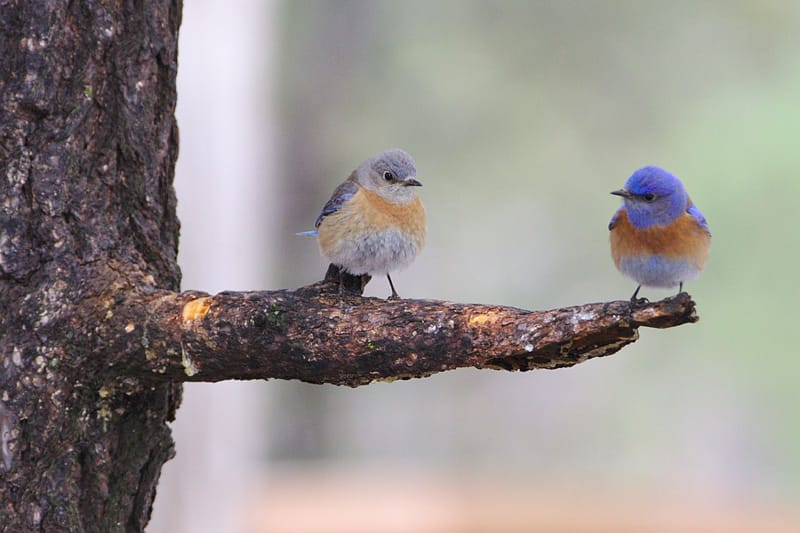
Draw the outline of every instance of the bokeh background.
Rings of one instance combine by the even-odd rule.
[[[540,309],[629,297],[635,286],[615,271],[608,254],[607,223],[620,200],[609,195],[640,165],[661,165],[681,177],[713,229],[712,257],[704,276],[686,287],[698,303],[700,323],[664,331],[641,330],[641,340],[616,355],[563,370],[520,373],[460,370],[424,379],[350,389],[279,381],[188,385],[175,428],[177,458],[165,466],[150,532],[289,531],[800,531],[800,354],[796,337],[800,233],[800,3],[792,1],[554,2],[193,0],[185,3],[180,45],[178,118],[182,136],[176,183],[182,225],[180,257],[185,288],[209,291],[292,288],[319,280],[327,267],[314,242],[293,234],[309,228],[334,187],[364,158],[389,147],[403,147],[415,156],[429,218],[428,246],[411,268],[392,276],[403,297],[501,304]],[[373,280],[366,294],[385,298],[386,281]],[[663,291],[645,291],[651,299],[669,295]]]

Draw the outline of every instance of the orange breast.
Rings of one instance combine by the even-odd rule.
[[[610,232],[610,241],[613,260],[619,269],[620,260],[627,257],[647,255],[660,255],[670,258],[679,258],[691,261],[703,268],[707,260],[710,246],[710,234],[699,226],[692,215],[685,213],[669,226],[655,226],[644,229],[637,229],[629,220],[627,213],[624,209],[619,212],[618,219],[614,227]]]
[[[364,210],[366,220],[370,227],[380,231],[391,228],[396,228],[415,238],[419,238],[424,241],[426,225],[426,214],[419,196],[410,202],[403,204],[392,203],[376,193],[367,189],[362,189],[363,195],[356,195],[362,197],[357,199],[365,203]]]
[[[397,204],[388,201],[376,193],[360,187],[353,198],[339,210],[324,218],[318,230],[319,242],[324,254],[330,256],[340,245],[343,239],[358,239],[368,234],[375,234],[390,229],[400,230],[411,239],[418,250],[424,246],[426,230],[426,215],[422,202],[418,197],[406,204]]]

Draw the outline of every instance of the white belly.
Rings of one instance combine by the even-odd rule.
[[[384,275],[407,267],[415,258],[419,252],[419,247],[415,241],[402,231],[393,229],[368,234],[358,239],[341,239],[336,248],[326,255],[331,262],[342,267],[348,272],[355,275],[365,274],[376,275]]]

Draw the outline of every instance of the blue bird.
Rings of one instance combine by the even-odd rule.
[[[709,255],[711,232],[704,216],[691,200],[683,184],[676,176],[656,166],[646,166],[634,172],[626,182],[624,187],[610,193],[623,198],[623,204],[616,212],[609,223],[611,254],[616,267],[623,274],[633,279],[639,284],[630,300],[635,301],[642,286],[648,287],[671,288],[677,286],[680,294],[684,282],[696,278],[705,267]]]

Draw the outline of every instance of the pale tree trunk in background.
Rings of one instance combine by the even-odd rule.
[[[276,46],[275,1],[243,0],[232,3],[203,0],[185,4],[180,38],[177,117],[181,132],[181,155],[177,163],[175,185],[178,198],[178,213],[182,224],[179,260],[183,274],[183,286],[213,292],[229,289],[269,288],[276,286],[272,269],[279,208],[276,190],[279,179],[273,147],[274,130],[272,69]],[[164,467],[148,533],[208,533],[240,531],[247,493],[255,477],[266,472],[261,457],[265,432],[264,396],[269,385],[259,381],[237,381],[214,384],[187,384],[177,419],[172,425],[177,456]]]

